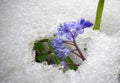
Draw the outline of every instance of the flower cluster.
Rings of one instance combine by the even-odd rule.
[[[55,50],[54,51],[57,55],[59,57],[63,59],[65,59],[70,53],[71,52],[72,52],[82,58],[83,56],[82,54],[81,56],[80,50],[77,45],[75,41],[75,40],[78,35],[83,33],[85,28],[88,28],[92,26],[93,24],[89,21],[87,19],[87,21],[84,19],[79,20],[81,21],[75,22],[64,22],[64,24],[59,26],[58,30],[57,28],[57,34],[56,32],[57,38],[53,38],[52,43],[52,45]],[[66,43],[67,44],[74,45],[76,50],[78,51],[78,53],[71,51],[63,45]]]
[[[74,36],[75,39],[78,35],[83,33],[85,28],[91,27],[93,24],[89,21],[87,20],[86,22],[85,19],[81,19],[80,21],[76,22],[67,22],[69,23],[64,22],[64,24],[59,27],[57,31],[57,33],[58,37],[62,37],[65,36],[68,40],[72,41]]]

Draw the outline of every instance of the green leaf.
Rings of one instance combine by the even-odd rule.
[[[35,42],[34,47],[33,49],[36,50],[45,50],[45,48],[43,44],[44,43],[39,42]]]
[[[37,50],[36,53],[36,58],[38,62],[42,62],[46,60],[47,58],[47,54],[45,53],[41,53],[41,52]]]
[[[39,41],[40,42],[44,43],[42,42],[48,42],[49,39],[46,38]]]
[[[53,47],[51,45],[51,40],[48,40],[48,45],[51,51],[52,49],[53,51]]]
[[[45,38],[45,39],[40,40],[35,42],[33,50],[34,49],[36,53],[36,54],[35,58],[37,62],[42,62],[46,60],[47,60],[48,55],[51,53],[53,48],[52,48],[50,39]],[[47,48],[46,47],[46,46],[50,48],[49,49]]]
[[[60,60],[59,59],[56,55],[55,53],[51,53],[52,56],[54,60],[57,65],[60,64]]]
[[[76,71],[78,68],[75,64],[70,58],[69,55],[66,59],[65,57],[65,60],[64,60],[70,69],[72,69]]]
[[[93,30],[100,30],[100,26],[102,17],[102,14],[104,6],[104,0],[99,0],[99,1],[96,14],[96,18]]]

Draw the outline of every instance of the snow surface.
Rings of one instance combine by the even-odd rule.
[[[87,57],[87,61],[84,62],[79,68],[77,72],[70,70],[68,71],[64,74],[58,67],[54,67],[51,65],[39,64],[34,62],[34,53],[32,49],[34,44],[35,40],[40,39],[44,37],[51,37],[54,32],[56,29],[55,27],[62,23],[66,21],[76,20],[82,17],[83,18],[90,20],[94,22],[95,17],[95,13],[97,5],[98,0],[42,0],[0,0],[0,83],[120,83],[120,47],[120,12],[119,7],[120,9],[120,0],[106,0],[105,3],[105,7],[103,15],[102,23],[101,28],[101,32],[97,31],[92,31],[91,29],[87,29],[84,34],[80,36],[77,40],[78,40],[79,46],[81,46],[82,51],[84,47],[88,48],[87,52],[83,52],[85,53]]]

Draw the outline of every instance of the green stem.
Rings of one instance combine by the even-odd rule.
[[[60,60],[59,59],[56,55],[55,53],[51,53],[52,56],[54,60],[57,65],[60,64]]]
[[[70,58],[69,56],[64,59],[64,60],[71,70],[72,69],[76,71],[79,65],[74,63]]]
[[[102,14],[104,6],[104,1],[106,0],[99,0],[99,1],[96,14],[96,18],[93,30],[100,30],[100,26],[102,17]]]

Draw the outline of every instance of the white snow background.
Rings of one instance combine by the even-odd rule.
[[[83,34],[77,39],[78,43],[82,50],[86,46],[83,44],[86,44],[87,49],[88,49],[86,53],[84,53],[87,57],[87,61],[83,62],[83,63],[76,72],[71,70],[67,71],[65,74],[60,70],[58,70],[58,68],[51,65],[46,65],[42,63],[36,63],[34,60],[34,53],[32,49],[34,44],[35,40],[40,39],[41,39],[46,36],[46,37],[50,37],[55,32],[58,25],[66,21],[75,21],[81,18],[81,17],[91,21],[94,23],[95,18],[95,14],[97,6],[98,0],[0,0],[0,83],[120,83],[120,27],[120,0],[105,0],[105,5],[103,15],[102,23],[101,27],[101,31],[94,31],[91,29],[86,29],[84,34]]]

